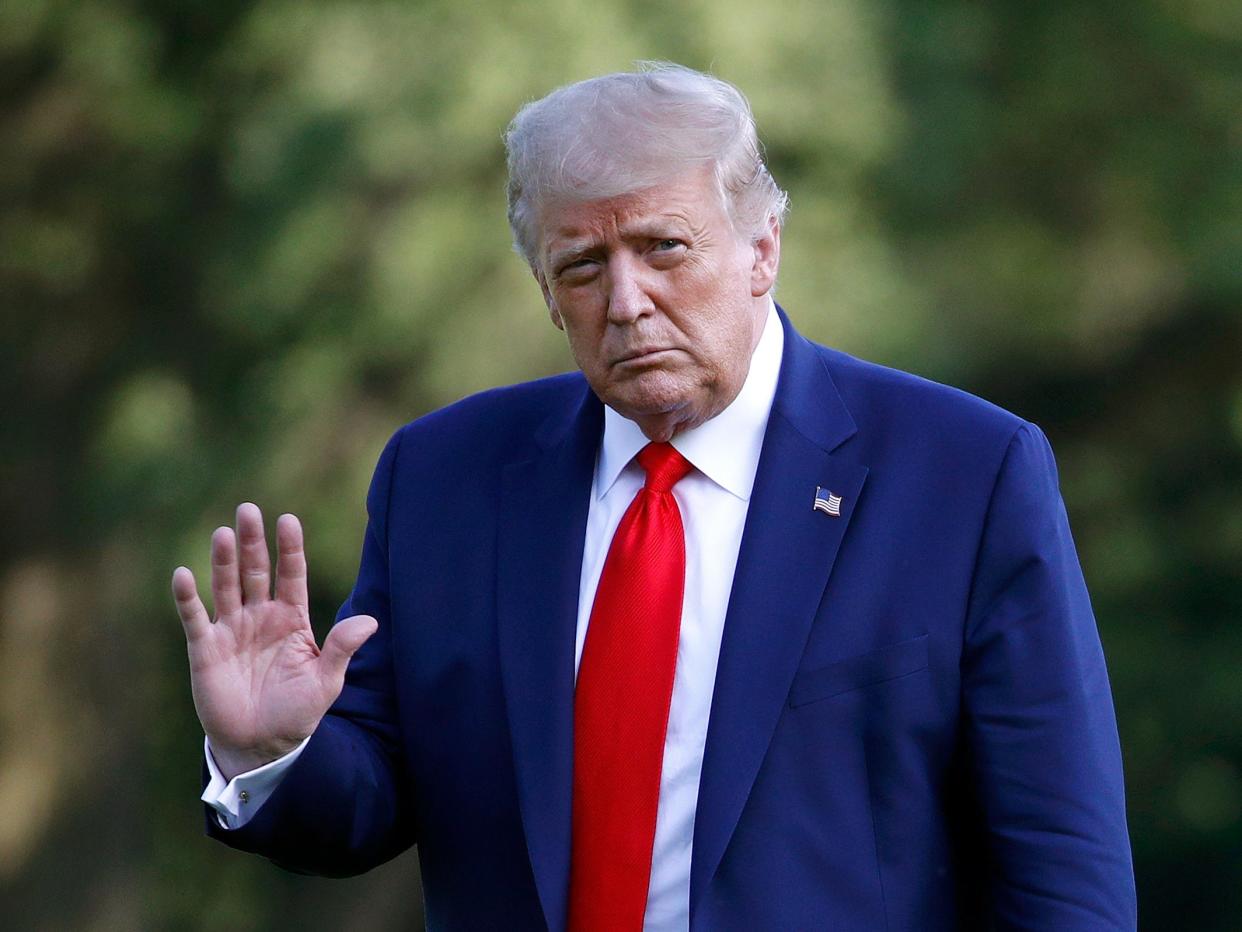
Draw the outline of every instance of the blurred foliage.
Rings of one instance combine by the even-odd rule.
[[[804,332],[857,354],[969,388],[1045,426],[1059,452],[1063,484],[1110,661],[1126,760],[1132,830],[1145,928],[1234,929],[1242,907],[1242,381],[1242,7],[1232,0],[824,2],[767,6],[741,2],[292,2],[288,0],[3,0],[0,4],[0,379],[0,851],[0,911],[8,928],[136,929],[412,928],[420,915],[412,853],[362,879],[334,882],[288,875],[205,840],[196,801],[201,749],[167,577],[185,559],[204,577],[208,534],[244,499],[302,515],[309,531],[316,624],[322,628],[352,581],[369,472],[386,437],[398,424],[471,391],[571,366],[524,266],[510,251],[504,218],[502,130],[519,105],[562,83],[660,57],[715,71],[750,94],[775,174],[793,195],[779,296]]]

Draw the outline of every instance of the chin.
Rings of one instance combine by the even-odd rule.
[[[696,386],[687,386],[683,380],[670,376],[666,373],[650,373],[635,379],[628,379],[624,385],[609,387],[609,391],[599,393],[604,402],[629,419],[638,420],[670,416],[677,422],[693,420],[696,412],[702,409],[705,401],[702,391]]]

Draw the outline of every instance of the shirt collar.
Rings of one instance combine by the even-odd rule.
[[[695,428],[676,435],[671,444],[709,479],[741,500],[749,501],[770,411],[775,394],[783,350],[784,334],[771,297],[762,335],[753,353],[745,382],[735,399],[722,412]],[[597,498],[603,498],[613,486],[621,472],[648,441],[636,424],[606,405],[603,439],[596,466],[595,485]]]

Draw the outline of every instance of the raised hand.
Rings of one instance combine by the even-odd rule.
[[[236,530],[222,526],[213,534],[211,552],[214,620],[207,615],[190,569],[178,566],[172,577],[173,594],[186,635],[194,703],[218,766],[227,778],[265,764],[289,752],[312,732],[341,691],[348,660],[378,627],[373,617],[361,615],[342,620],[331,629],[320,650],[309,622],[306,563],[301,525],[295,515],[282,515],[277,522],[277,562],[274,598],[272,592],[269,556],[260,508],[247,502],[237,508]]]

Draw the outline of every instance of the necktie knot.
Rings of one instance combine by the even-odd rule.
[[[667,492],[693,468],[691,463],[687,460],[668,442],[653,443],[646,445],[637,455],[637,459],[646,474],[645,488],[657,492]]]

